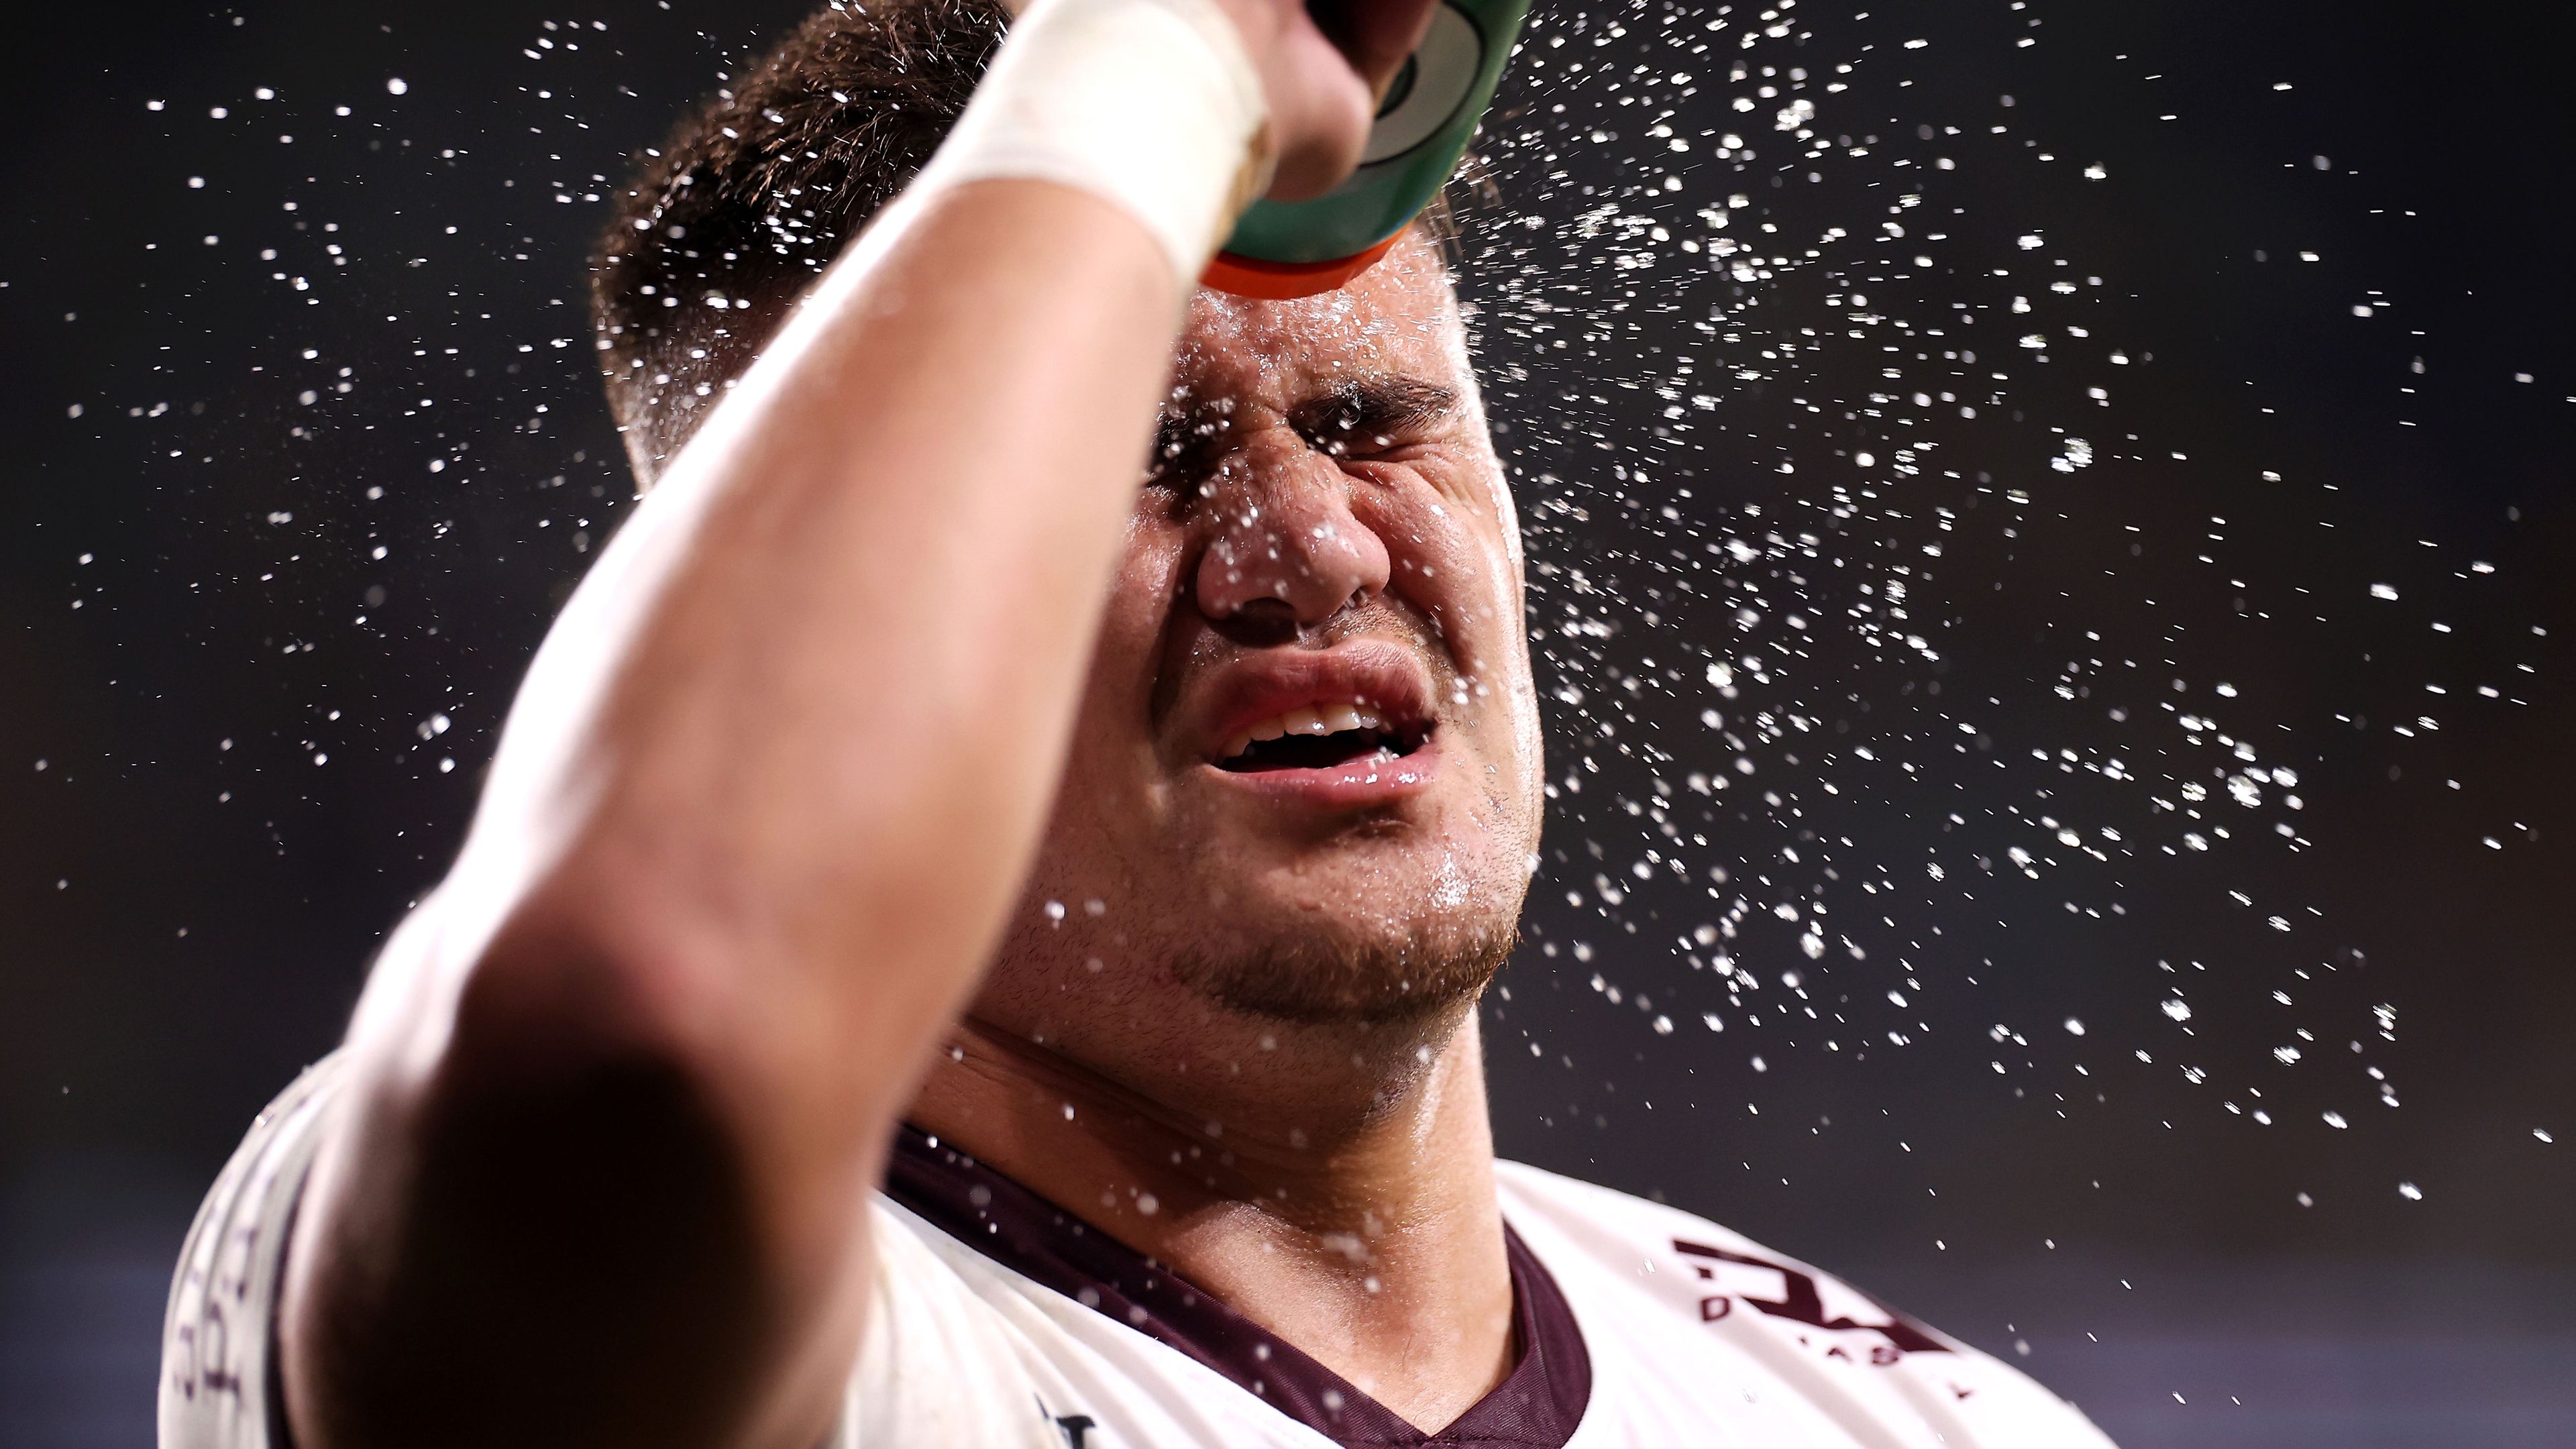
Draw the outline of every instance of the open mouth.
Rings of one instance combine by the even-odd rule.
[[[1361,706],[1346,703],[1303,708],[1254,723],[1229,739],[1215,764],[1230,773],[1325,769],[1357,762],[1400,759],[1420,749],[1432,733],[1430,722],[1395,721]]]

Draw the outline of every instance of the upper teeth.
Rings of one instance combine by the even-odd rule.
[[[1254,723],[1231,738],[1223,751],[1223,758],[1231,758],[1244,752],[1252,742],[1270,740],[1293,734],[1324,735],[1357,730],[1385,731],[1388,727],[1381,717],[1354,704],[1345,702],[1300,708]]]

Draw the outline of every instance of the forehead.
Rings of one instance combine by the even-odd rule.
[[[1382,261],[1339,290],[1289,302],[1256,301],[1202,290],[1195,297],[1176,352],[1175,384],[1202,402],[1221,400],[1284,411],[1298,401],[1331,391],[1347,380],[1396,376],[1439,382],[1467,396],[1471,387],[1462,324],[1437,248],[1410,229]]]

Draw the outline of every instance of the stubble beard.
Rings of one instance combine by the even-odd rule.
[[[1230,1012],[1301,1026],[1399,1026],[1424,1021],[1480,996],[1518,942],[1516,903],[1414,923],[1392,938],[1360,939],[1325,933],[1287,933],[1249,938],[1224,948],[1181,951],[1171,961],[1180,981]]]

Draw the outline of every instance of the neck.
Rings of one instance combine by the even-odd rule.
[[[1427,1433],[1446,1425],[1503,1379],[1513,1360],[1510,1281],[1495,1190],[1475,1010],[1469,1003],[1409,1027],[1261,1027],[1266,1072],[1211,1070],[1207,1060],[1172,1062],[1169,1071],[1093,1065],[972,1016],[960,1025],[915,1100],[911,1119],[1176,1273],[1316,1359]]]

